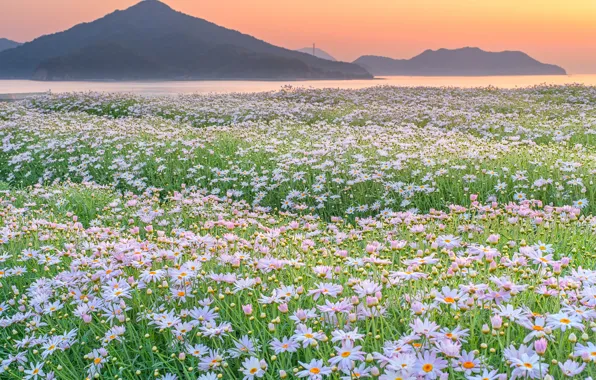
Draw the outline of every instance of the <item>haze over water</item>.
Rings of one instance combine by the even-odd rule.
[[[440,87],[444,86],[465,88],[495,86],[501,88],[512,88],[525,87],[546,84],[552,85],[573,84],[582,84],[590,86],[596,86],[596,74],[583,74],[579,75],[545,76],[500,76],[478,77],[414,77],[398,76],[379,78],[372,80],[351,80],[265,81],[180,81],[122,82],[41,81],[19,80],[0,80],[0,94],[20,94],[46,92],[50,91],[54,93],[95,91],[104,92],[124,92],[151,95],[157,95],[183,93],[211,93],[256,92],[280,90],[284,86],[311,88],[327,88],[356,89],[382,85]]]

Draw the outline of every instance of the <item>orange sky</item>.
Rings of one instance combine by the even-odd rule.
[[[510,50],[521,50],[544,62],[559,64],[572,73],[596,73],[596,0],[327,0],[163,0],[175,9],[254,36],[280,46],[294,49],[309,46],[313,43],[337,58],[350,61],[363,54],[385,55],[395,58],[409,58],[428,48],[475,46],[491,51]],[[83,21],[91,21],[116,9],[124,9],[138,0],[0,0],[0,36],[20,41],[30,40],[40,35],[63,30]]]

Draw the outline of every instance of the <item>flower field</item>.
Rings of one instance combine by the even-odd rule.
[[[364,379],[585,379],[596,376],[596,88],[579,86],[541,86],[521,90],[381,87],[359,90],[309,90],[288,88],[272,93],[152,97],[90,93],[40,96],[0,107],[0,379]]]

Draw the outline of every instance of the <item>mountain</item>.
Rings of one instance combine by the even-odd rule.
[[[318,48],[315,48],[315,52],[314,56],[318,57],[319,58],[331,61],[337,61],[335,58],[326,52]],[[304,47],[306,48],[297,49],[296,51],[297,51],[313,55],[313,49],[308,47]]]
[[[484,76],[507,75],[566,75],[565,70],[559,66],[542,63],[519,51],[488,52],[477,48],[467,47],[453,50],[446,49],[428,50],[410,59],[394,59],[377,56],[363,56],[357,59],[354,63],[366,69],[374,75],[437,76]]]
[[[18,46],[22,44],[19,43],[5,38],[0,38],[0,52],[4,50],[10,49]]]
[[[40,37],[16,48],[0,52],[0,78],[32,78],[40,80],[129,80],[162,79],[337,79],[373,78],[370,74],[360,66],[349,63],[328,61],[303,53],[278,47],[248,35],[176,11],[158,0],[145,0],[123,11],[116,11],[90,23],[83,23],[65,31]]]

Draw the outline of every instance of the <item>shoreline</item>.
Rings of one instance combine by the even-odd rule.
[[[546,76],[541,75],[527,76],[496,76],[482,77],[436,76],[430,77],[398,76],[376,77],[372,79],[350,80],[223,80],[169,81],[165,80],[155,81],[39,81],[14,79],[0,80],[0,101],[15,101],[29,96],[47,93],[100,92],[131,93],[154,95],[209,93],[249,93],[278,91],[288,87],[310,89],[363,89],[377,86],[455,88],[488,88],[515,89],[542,86],[582,85],[592,87],[596,86],[596,74],[570,74],[566,75]]]

